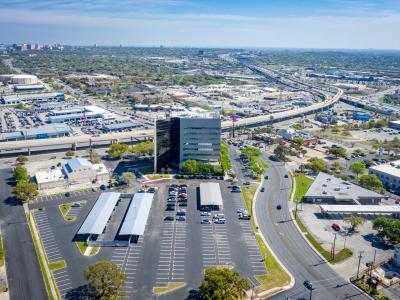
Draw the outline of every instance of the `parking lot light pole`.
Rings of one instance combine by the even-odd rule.
[[[311,288],[310,291],[310,295],[309,300],[312,300],[312,293],[314,289],[315,288]]]
[[[358,281],[359,278],[359,271],[361,262],[362,256],[363,251],[361,251],[360,250],[359,255],[358,259],[359,258],[357,271],[357,275],[356,277]]]

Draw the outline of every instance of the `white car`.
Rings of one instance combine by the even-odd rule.
[[[209,212],[203,211],[202,213],[201,211],[201,216],[211,216],[211,213]]]

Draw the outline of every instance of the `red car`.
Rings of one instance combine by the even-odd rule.
[[[332,229],[334,229],[336,231],[340,231],[340,226],[338,224],[334,223],[331,225]]]

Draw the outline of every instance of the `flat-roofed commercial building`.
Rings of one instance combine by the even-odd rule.
[[[114,114],[107,110],[97,106],[86,106],[84,107],[78,107],[66,109],[59,110],[55,110],[51,111],[48,118],[50,123],[60,123],[70,121],[83,121],[84,118],[88,121],[96,119],[107,120],[112,120],[116,118],[115,114]]]
[[[9,141],[29,139],[41,139],[67,136],[73,132],[70,126],[63,124],[50,124],[41,126],[25,129],[19,131],[4,133],[0,134],[0,142],[5,141]]]
[[[85,236],[89,240],[92,235],[96,237],[104,232],[106,227],[107,223],[111,217],[115,207],[118,202],[120,197],[120,193],[114,192],[106,192],[101,194],[83,223],[77,233],[78,236]]]
[[[219,183],[213,182],[202,182],[204,183],[200,183],[200,205],[202,208],[207,207],[215,210],[219,210],[223,206],[223,202]]]
[[[326,203],[330,203],[337,204],[335,203],[352,204],[376,204],[380,203],[382,199],[387,199],[388,197],[373,191],[366,189],[334,176],[321,172],[320,172],[306,193],[303,198],[303,202]]]
[[[396,194],[400,194],[400,160],[396,160],[396,161],[389,162],[385,164],[382,164],[377,166],[373,166],[368,169],[369,173],[372,174],[376,175],[382,182],[385,188],[389,191]]]
[[[110,132],[124,130],[128,130],[139,127],[141,125],[137,122],[134,122],[130,121],[128,122],[124,122],[111,124],[103,126],[103,130],[106,132]]]
[[[136,193],[132,199],[130,203],[129,207],[124,219],[120,230],[118,234],[120,236],[128,237],[135,236],[140,236],[144,234],[145,229],[150,211],[152,205],[154,194],[152,193]]]
[[[2,103],[6,105],[11,105],[21,103],[28,103],[26,102],[35,103],[51,101],[59,101],[64,100],[64,94],[62,93],[33,93],[31,94],[24,94],[6,95],[2,97]]]
[[[215,114],[210,114],[203,118],[172,118],[165,120],[157,120],[156,125],[156,157],[157,169],[168,167],[179,167],[185,160],[195,160],[208,163],[213,162],[218,162],[220,158],[221,126],[221,121],[219,115]]]

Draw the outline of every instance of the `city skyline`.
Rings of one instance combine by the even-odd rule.
[[[97,1],[53,1],[43,0],[37,1],[13,0],[0,3],[0,28],[1,42],[6,44],[26,42],[51,43],[59,43],[75,45],[97,45],[152,46],[205,47],[289,48],[400,49],[400,41],[394,38],[400,25],[399,3],[391,0],[383,1],[370,0],[366,1],[352,0],[333,1],[329,0],[319,1],[307,0],[299,4],[294,1],[286,1],[282,4],[278,1],[251,1],[251,3],[243,1],[184,1],[176,0],[166,1],[152,0],[120,1],[118,6],[109,0]]]

